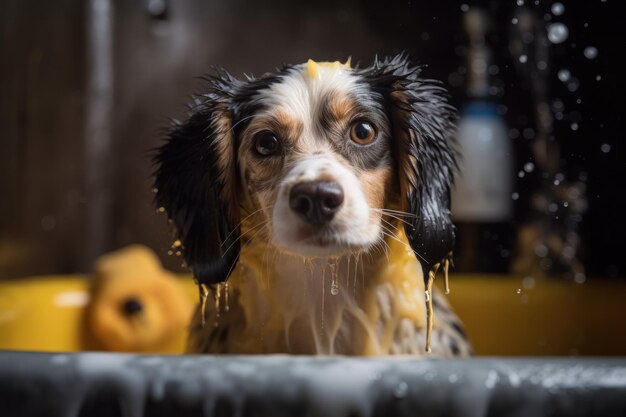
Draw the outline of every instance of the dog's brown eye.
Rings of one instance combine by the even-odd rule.
[[[364,121],[358,121],[352,125],[350,132],[351,140],[360,145],[366,145],[372,143],[376,137],[376,132],[372,124],[368,122]]]
[[[265,156],[269,156],[275,154],[280,148],[280,142],[276,136],[272,132],[266,131],[257,134],[255,138],[255,146],[256,152],[260,155]]]

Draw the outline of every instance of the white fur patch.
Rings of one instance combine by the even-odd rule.
[[[370,219],[370,208],[356,176],[348,169],[327,154],[318,156],[311,156],[300,161],[294,166],[280,185],[277,199],[273,212],[273,236],[276,244],[288,251],[306,255],[321,256],[334,255],[340,249],[367,247],[376,243],[380,233],[380,228],[378,222],[372,223]],[[326,179],[330,178],[339,184],[344,193],[344,202],[332,221],[328,226],[333,232],[320,236],[324,231],[315,231],[311,234],[303,236],[303,229],[311,228],[289,207],[289,199],[290,191],[295,184]],[[323,238],[327,243],[324,248],[316,242],[317,238]]]
[[[356,81],[351,69],[342,67],[320,67],[317,77],[309,77],[304,63],[295,67],[281,82],[273,84],[259,93],[256,99],[273,111],[280,109],[285,111],[303,123],[303,137],[314,137],[315,133],[314,127],[317,114],[323,99],[329,92],[336,92],[348,94],[354,90]]]
[[[318,129],[320,109],[329,93],[350,95],[356,88],[356,78],[348,67],[320,65],[314,77],[310,76],[304,64],[292,68],[281,81],[261,90],[255,98],[267,109],[268,115],[280,110],[302,123],[302,131],[299,140],[302,144],[306,143],[307,152],[299,155],[290,155],[291,161],[285,166],[290,172],[285,172],[278,193],[272,215],[272,233],[275,245],[288,252],[306,256],[332,256],[351,250],[367,250],[380,239],[380,222],[371,219],[369,206],[358,179],[351,169],[340,163],[341,157],[334,154],[322,129]],[[320,179],[336,181],[342,188],[344,193],[344,202],[330,223],[313,231],[311,225],[305,223],[289,206],[289,192],[296,183],[314,181]]]

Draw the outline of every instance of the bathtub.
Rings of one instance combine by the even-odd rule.
[[[178,355],[184,347],[184,328],[178,338],[153,354],[128,354],[91,351],[82,331],[82,316],[87,299],[86,276],[41,277],[0,284],[0,415],[5,416],[233,416],[490,416],[626,416],[626,357],[626,330],[624,314],[626,286],[618,281],[591,280],[583,285],[552,280],[523,281],[517,277],[452,276],[451,302],[463,320],[479,356],[466,360],[417,360],[405,357],[383,358],[351,358],[331,357]],[[191,303],[197,302],[197,292],[190,277],[181,275],[180,284]]]
[[[592,279],[583,284],[552,279],[527,281],[520,277],[504,276],[452,275],[449,299],[458,314],[462,319],[478,355],[535,356],[613,356],[626,355],[626,283],[620,280]],[[82,317],[88,297],[87,286],[88,276],[50,276],[0,282],[0,349],[74,352],[92,350],[82,331]],[[198,299],[197,290],[190,276],[181,274],[179,284],[190,303],[195,304]],[[181,333],[167,346],[150,353],[182,353],[185,341],[184,328]]]

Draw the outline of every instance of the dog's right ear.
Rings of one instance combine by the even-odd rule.
[[[188,118],[184,123],[176,123],[169,132],[167,142],[158,149],[155,158],[156,170],[154,184],[156,195],[155,201],[159,209],[163,208],[176,226],[185,261],[192,270],[197,283],[209,286],[226,281],[239,257],[239,184],[237,170],[237,146],[232,127],[233,91],[238,81],[224,71],[207,79],[210,87],[207,94],[196,97],[196,101],[190,110]]]

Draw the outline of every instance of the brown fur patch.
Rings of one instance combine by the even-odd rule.
[[[340,122],[344,122],[348,119],[355,113],[356,105],[355,101],[351,98],[341,94],[334,92],[332,92],[327,95],[326,102],[326,110],[332,117],[335,121]]]
[[[384,167],[362,172],[358,177],[369,206],[373,208],[385,208],[384,205],[387,200],[387,192],[392,189],[393,179],[393,171],[391,167]]]
[[[301,136],[303,129],[303,125],[301,121],[293,117],[286,110],[278,108],[260,115],[252,120],[252,121],[246,129],[243,135],[243,142],[247,142],[252,148],[255,134],[264,131],[270,131],[278,137],[284,149],[287,149],[295,144]]]
[[[260,115],[253,120],[243,133],[239,152],[241,164],[244,168],[243,175],[248,189],[252,188],[256,190],[269,190],[276,186],[283,167],[283,159],[280,155],[267,157],[259,157],[254,150],[256,134],[265,131],[273,132],[281,143],[281,152],[288,153],[294,147],[302,133],[303,127],[302,122],[293,117],[286,111],[282,109],[277,109]]]
[[[237,148],[231,128],[232,124],[232,118],[226,106],[216,108],[213,123],[216,134],[215,145],[219,157],[217,161],[219,169],[219,179],[222,185],[221,193],[221,197],[227,202],[227,206],[230,208],[229,213],[230,221],[236,224],[239,217],[238,202],[240,194],[240,188],[238,178],[236,158],[237,152]]]

